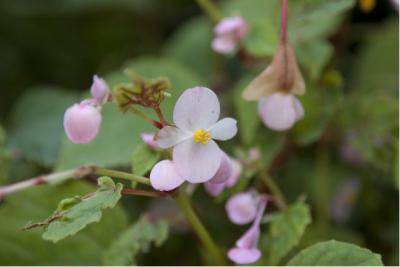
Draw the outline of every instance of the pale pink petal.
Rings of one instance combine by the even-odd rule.
[[[221,20],[214,28],[214,33],[219,36],[222,35],[228,35],[233,34],[238,38],[242,38],[247,34],[248,30],[248,25],[246,21],[245,21],[243,17],[235,16],[237,17],[227,17]]]
[[[242,235],[240,239],[236,241],[236,246],[239,248],[245,248],[249,249],[252,248],[256,248],[257,246],[260,235],[260,229],[259,224],[257,224],[253,223],[251,227]]]
[[[215,37],[212,42],[212,47],[215,52],[222,54],[228,54],[233,53],[237,45],[237,41],[231,37],[229,36],[223,36],[219,37]]]
[[[301,116],[301,111],[295,101],[296,99],[293,95],[289,94],[275,93],[267,97],[260,99],[258,107],[259,113],[265,125],[270,128],[277,131],[281,131],[286,130],[292,127],[298,118],[298,116]]]
[[[242,172],[242,164],[238,160],[231,158],[232,168],[231,176],[228,179],[225,183],[226,185],[226,187],[231,187],[235,185],[239,179]]]
[[[210,183],[217,184],[223,183],[229,179],[231,177],[232,173],[232,163],[230,158],[223,152],[222,151],[222,156],[219,168],[218,169],[218,170],[211,180],[207,181]]]
[[[223,141],[228,140],[232,138],[236,135],[238,130],[237,127],[237,122],[235,119],[229,118],[225,118],[221,120],[220,120],[208,129],[211,135],[211,138]]]
[[[93,78],[93,82],[90,89],[92,97],[100,104],[102,104],[107,101],[109,91],[108,86],[104,80],[96,75],[94,75]]]
[[[100,127],[102,119],[101,115],[98,109],[88,104],[83,103],[79,104],[75,104],[66,110],[64,117],[64,129],[68,138],[74,143],[79,144],[86,144],[91,142],[96,136]]]
[[[193,140],[189,139],[175,146],[173,150],[173,160],[177,167],[179,173],[188,181],[192,183],[200,183],[205,182],[211,179],[216,173],[220,165],[222,153],[217,144],[211,139],[207,144],[197,143]]]
[[[150,176],[150,181],[153,188],[160,191],[169,191],[174,189],[181,185],[185,180],[182,176],[179,175],[173,162],[169,160],[164,160],[159,162],[155,165],[151,171]]]
[[[174,109],[173,118],[174,122],[178,128],[189,131],[195,131],[199,129],[203,130],[207,129],[214,124],[218,120],[220,113],[220,104],[218,99],[215,93],[211,90],[207,88],[203,87],[194,87],[196,88],[187,89],[179,98],[176,104]]]
[[[189,138],[191,138],[191,134],[180,129],[176,127],[170,126],[165,126],[156,134],[155,139],[156,142],[159,147],[164,148],[168,148],[178,144],[183,141]]]
[[[238,264],[250,264],[255,262],[261,257],[261,253],[258,249],[254,248],[250,249],[234,248],[233,248],[228,251],[228,256],[230,260]]]
[[[297,121],[303,118],[304,116],[304,109],[300,101],[294,96],[293,95],[294,99],[294,107],[296,115],[296,121]]]
[[[249,223],[255,219],[257,213],[258,201],[257,197],[253,194],[248,192],[241,192],[243,193],[238,193],[231,197],[229,199],[226,204],[226,211],[229,219],[234,223],[240,225]]]
[[[141,136],[143,142],[148,145],[151,149],[156,150],[160,149],[160,148],[154,139],[154,134],[150,133],[142,133]]]
[[[208,182],[204,183],[205,190],[212,196],[218,196],[225,188],[225,184],[223,183],[216,184],[212,183],[211,184],[209,180]]]

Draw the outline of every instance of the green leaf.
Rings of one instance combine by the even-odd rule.
[[[58,88],[48,87],[40,87],[28,90],[25,94],[21,96],[11,112],[10,124],[8,128],[9,137],[8,141],[10,147],[19,151],[28,159],[40,164],[47,166],[51,166],[55,162],[60,147],[63,134],[63,115],[67,107],[73,104],[77,99],[77,95],[73,93],[62,90]]]
[[[92,164],[105,167],[116,166],[129,166],[134,149],[143,143],[140,137],[140,133],[155,131],[157,130],[131,113],[121,114],[115,104],[109,103],[103,107],[102,112],[103,119],[101,129],[98,136],[92,143],[85,145],[77,145],[72,143],[68,140],[64,139],[56,167],[58,170],[71,168],[85,164]],[[107,79],[111,87],[116,84],[120,83],[129,82],[129,77],[122,74],[125,69],[129,69],[147,78],[166,77],[171,81],[172,89],[168,92],[172,95],[161,104],[161,108],[167,119],[171,118],[173,108],[177,99],[184,90],[202,84],[201,79],[187,68],[178,63],[173,60],[165,58],[142,57],[135,60],[128,62],[118,71],[108,76]],[[149,116],[155,116],[152,110],[145,109]]]
[[[127,219],[121,207],[118,205],[112,209],[105,209],[103,219],[98,223],[89,225],[82,231],[73,236],[55,244],[51,242],[46,241],[41,238],[43,231],[40,229],[33,229],[29,231],[21,231],[21,228],[25,225],[28,218],[37,221],[49,215],[54,209],[57,202],[72,195],[85,194],[93,191],[95,187],[82,181],[76,181],[61,184],[60,186],[50,186],[44,185],[31,188],[14,194],[7,197],[0,207],[0,219],[2,217],[0,231],[0,265],[52,265],[56,266],[61,265],[79,265],[84,266],[88,265],[92,266],[101,264],[101,258],[98,256],[108,247],[111,242],[121,231],[127,227]]]
[[[244,44],[246,51],[256,57],[271,56],[274,54],[278,40],[277,28],[273,24],[271,20],[267,20],[263,19],[253,24],[249,32],[244,41]]]
[[[241,79],[235,87],[234,92],[234,106],[237,113],[238,125],[240,137],[243,144],[247,145],[251,145],[257,131],[257,127],[259,126],[260,120],[257,109],[257,102],[254,101],[252,102],[245,101],[242,97],[242,92],[247,85],[251,82],[252,78],[248,77]]]
[[[154,223],[148,217],[142,216],[138,221],[123,232],[119,236],[110,246],[103,256],[103,261],[104,265],[129,265],[136,264],[135,258],[138,253],[148,251],[152,242],[157,246],[162,245],[168,236],[168,223],[161,221]]]
[[[272,222],[271,222],[268,234],[262,235],[261,244],[262,251],[266,251],[265,259],[267,265],[277,265],[282,258],[293,248],[298,244],[307,226],[311,221],[309,206],[302,202],[297,202],[289,207],[287,210],[276,216]]]
[[[83,197],[75,196],[75,197],[62,200],[58,206],[57,210],[47,219],[43,222],[27,226],[24,228],[29,229],[40,226],[46,226],[45,231],[42,236],[44,240],[49,240],[56,242],[80,231],[91,223],[100,221],[102,214],[102,210],[108,208],[113,208],[117,203],[121,196],[122,184],[119,183],[115,185],[111,178],[105,177],[98,178],[99,189],[94,193]]]
[[[302,251],[289,261],[287,265],[296,266],[383,266],[380,255],[371,252],[370,250],[351,244],[332,240],[324,242],[318,243]]]
[[[132,158],[132,173],[141,176],[145,175],[154,165],[159,159],[161,155],[162,154],[158,151],[153,151],[145,144],[139,146],[134,150]]]

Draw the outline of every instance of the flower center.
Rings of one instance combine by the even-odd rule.
[[[199,129],[194,132],[193,137],[194,141],[197,143],[207,144],[207,143],[211,138],[211,137],[210,133],[204,130]]]

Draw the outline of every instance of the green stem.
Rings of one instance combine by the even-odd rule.
[[[95,167],[94,174],[99,175],[109,176],[117,178],[125,179],[131,181],[140,183],[148,185],[151,185],[150,180],[146,177],[139,176],[134,174],[124,172],[113,170],[97,167]]]
[[[262,171],[258,174],[265,185],[272,193],[273,194],[276,205],[282,210],[285,210],[287,207],[287,203],[279,187],[272,178],[266,171]]]
[[[200,239],[204,246],[212,256],[214,260],[214,264],[220,265],[224,266],[225,262],[217,246],[204,226],[194,211],[192,207],[189,199],[186,195],[183,190],[180,190],[176,198],[175,197],[176,202],[185,216],[192,226],[194,230]]]
[[[196,0],[198,4],[207,15],[213,24],[217,24],[223,17],[223,16],[217,6],[210,0]]]
[[[161,129],[163,128],[163,124],[154,120],[150,118],[144,113],[137,109],[133,107],[131,107],[127,110],[133,113],[141,118],[145,121],[151,124],[157,128]]]

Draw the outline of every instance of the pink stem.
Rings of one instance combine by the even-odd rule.
[[[287,0],[281,0],[281,18],[280,41],[282,42],[286,42],[287,40]]]

